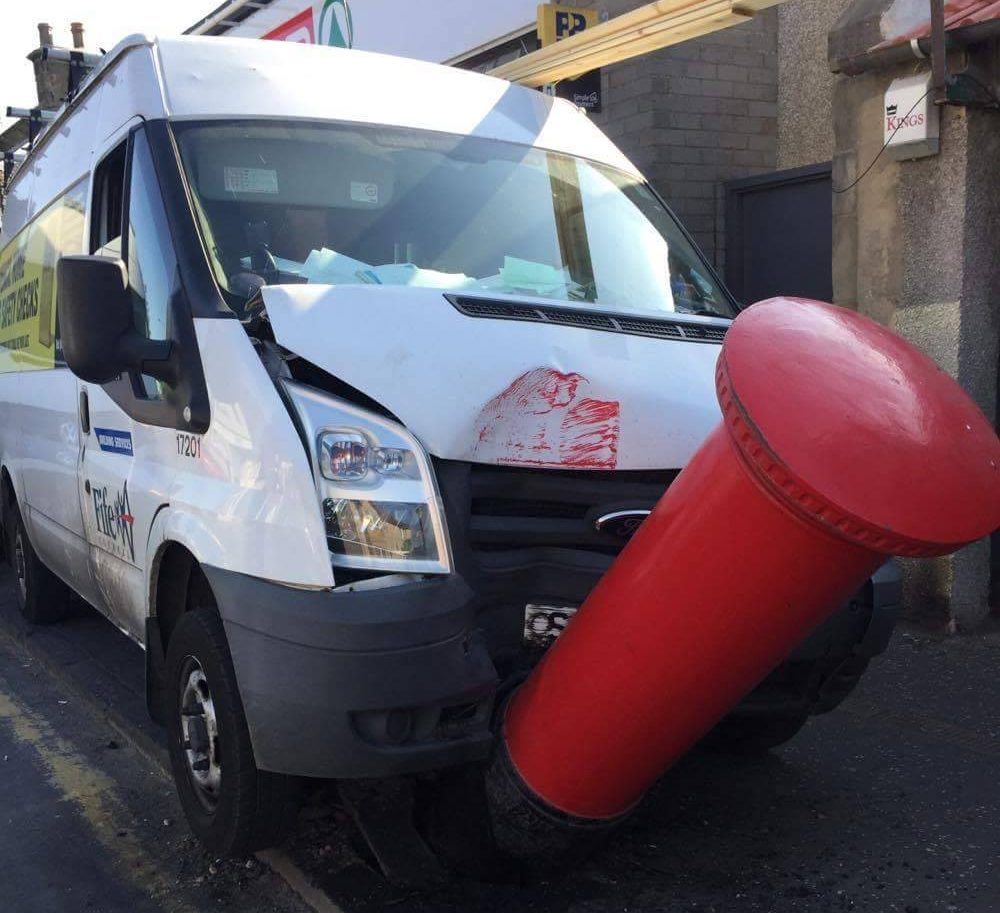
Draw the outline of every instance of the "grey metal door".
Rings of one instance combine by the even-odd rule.
[[[778,295],[807,297],[828,301],[832,299],[832,191],[830,162],[726,183],[726,281],[733,294],[742,302],[749,303]]]

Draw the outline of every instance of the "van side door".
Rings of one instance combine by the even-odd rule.
[[[158,511],[167,505],[182,409],[169,385],[144,375],[123,375],[103,386],[79,381],[80,393],[87,403],[80,472],[80,492],[93,572],[107,616],[140,643],[144,638],[147,613],[146,567],[149,532]],[[176,339],[177,322],[185,318],[178,268],[147,134],[142,124],[132,129],[126,140],[103,156],[94,173],[90,253],[122,258],[126,266],[136,328],[150,340]]]

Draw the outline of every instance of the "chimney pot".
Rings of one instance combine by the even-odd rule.
[[[45,47],[51,47],[53,43],[52,29],[49,23],[42,22],[37,25],[40,46]]]
[[[80,49],[84,47],[84,25],[80,22],[71,22],[71,28],[73,47],[76,49]]]

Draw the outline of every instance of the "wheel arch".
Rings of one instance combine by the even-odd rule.
[[[23,502],[22,496],[19,490],[19,481],[14,473],[12,473],[8,462],[0,460],[0,562],[6,556],[6,545],[7,525],[11,509],[16,507]],[[31,531],[26,530],[30,540]]]
[[[12,499],[16,498],[13,482],[6,464],[0,465],[0,526],[2,526],[6,516],[9,505]]]
[[[0,466],[0,564],[7,560],[8,550],[8,530],[7,526],[9,513],[12,504],[16,499],[16,493],[14,489],[14,485],[6,465]]]
[[[148,609],[145,634],[146,646],[146,693],[147,709],[152,719],[162,723],[162,705],[163,683],[167,651],[171,635],[179,620],[192,606],[192,593],[195,588],[210,587],[197,555],[185,544],[177,540],[167,539],[160,543],[150,563]]]
[[[10,470],[8,463],[2,462],[0,465],[0,523],[2,523],[10,507],[18,502],[19,498],[18,493],[18,488],[13,475]]]

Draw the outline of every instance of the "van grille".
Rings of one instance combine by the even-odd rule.
[[[498,319],[555,324],[624,334],[702,343],[718,344],[724,341],[728,326],[716,324],[704,324],[678,320],[641,318],[633,318],[590,311],[543,305],[510,303],[502,300],[447,294],[445,298],[463,315],[476,318]]]
[[[624,541],[596,528],[593,522],[604,513],[627,509],[647,510],[653,507],[676,476],[678,471],[600,471],[531,469],[470,464],[469,539],[473,550],[490,551],[545,547],[593,550],[615,555],[623,547]]]

